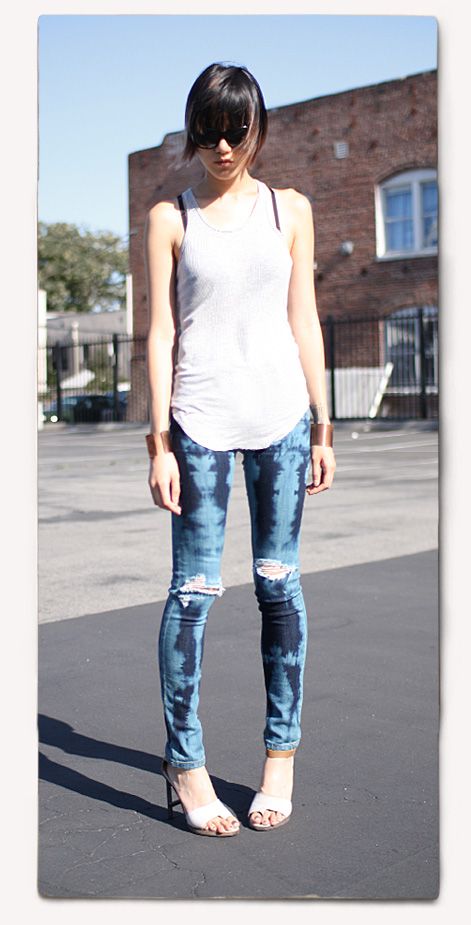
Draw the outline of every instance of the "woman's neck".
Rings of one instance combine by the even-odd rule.
[[[206,198],[212,201],[217,198],[232,198],[237,199],[240,194],[245,195],[250,192],[257,193],[257,184],[255,179],[245,169],[241,174],[226,180],[214,177],[210,174],[206,174],[204,178],[195,188],[195,192],[200,200]]]

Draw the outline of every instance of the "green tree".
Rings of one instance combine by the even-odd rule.
[[[38,222],[38,269],[39,287],[47,291],[47,310],[85,312],[95,309],[122,307],[125,301],[125,277],[128,270],[128,247],[118,236],[108,231],[93,233],[89,229],[66,223],[48,223]]]

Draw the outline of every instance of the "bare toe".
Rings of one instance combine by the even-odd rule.
[[[233,817],[225,818],[227,817],[216,817],[215,819],[210,821],[206,827],[213,831],[223,832],[231,830],[236,827],[237,820]]]
[[[253,822],[257,825],[266,824],[267,820],[266,821],[265,815],[258,811],[255,811],[249,815],[251,815],[252,822]]]

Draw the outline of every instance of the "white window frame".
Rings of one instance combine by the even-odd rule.
[[[423,168],[404,171],[389,177],[375,187],[376,248],[376,260],[383,260],[400,259],[436,255],[438,251],[437,245],[424,247],[422,243],[423,228],[422,219],[421,184],[431,180],[438,182],[436,169],[430,168]],[[413,247],[408,250],[386,250],[385,217],[385,190],[406,187],[411,187],[412,194]]]

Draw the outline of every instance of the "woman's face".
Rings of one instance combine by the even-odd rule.
[[[241,145],[231,146],[225,137],[221,137],[215,148],[203,148],[197,147],[196,152],[203,166],[210,175],[218,179],[224,179],[233,177],[241,172],[246,165],[249,156],[247,152],[243,152]]]

